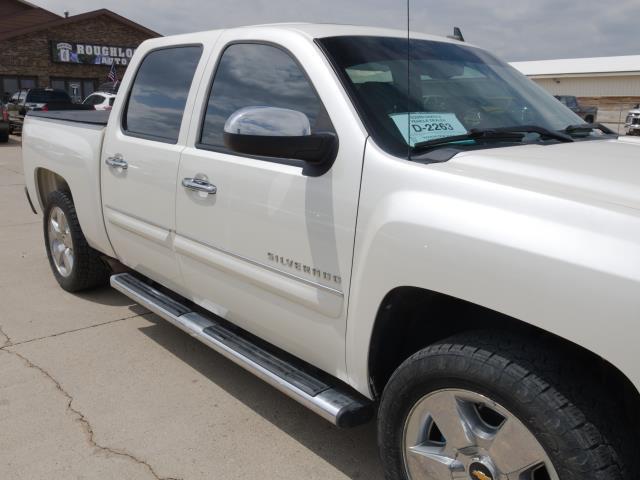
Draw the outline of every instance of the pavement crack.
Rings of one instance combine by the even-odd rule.
[[[54,377],[46,370],[33,362],[23,355],[13,350],[6,350],[5,348],[4,352],[15,356],[22,360],[28,367],[36,370],[53,383],[55,387],[67,400],[67,411],[71,412],[83,429],[87,440],[90,446],[108,454],[125,458],[142,466],[157,480],[182,480],[175,477],[163,477],[158,474],[151,464],[122,449],[118,449],[102,445],[96,441],[94,430],[90,422],[83,413],[73,406],[73,398],[63,387],[58,380]]]
[[[18,346],[61,336],[68,334],[100,327],[140,317],[143,317],[152,313],[150,312],[146,312],[141,314],[137,314],[96,324],[88,326],[56,333],[50,335],[17,342],[12,342],[6,334],[4,334],[0,325],[0,334],[6,337],[9,341],[4,345],[0,345],[0,350],[12,346]]]
[[[0,349],[8,347],[12,345],[13,344],[11,339],[8,334],[5,333],[3,329],[2,325],[0,325],[0,337],[5,337],[4,338],[4,340],[1,338],[0,339],[3,343],[0,345]]]

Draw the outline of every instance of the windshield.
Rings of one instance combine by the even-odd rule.
[[[406,157],[415,145],[444,137],[464,135],[472,130],[533,125],[552,131],[564,130],[568,126],[583,123],[583,120],[548,93],[507,64],[480,49],[444,42],[386,37],[346,36],[321,39],[320,43],[341,77],[364,122],[377,144],[392,154]]]

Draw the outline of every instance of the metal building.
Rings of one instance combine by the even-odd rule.
[[[514,62],[512,65],[554,95],[568,95],[577,97],[580,103],[599,107],[598,120],[620,130],[629,109],[640,102],[640,55],[627,56],[565,59],[521,62]]]
[[[555,95],[573,95],[579,97],[640,97],[640,55],[632,56],[604,57],[521,62],[515,62],[511,64]]]

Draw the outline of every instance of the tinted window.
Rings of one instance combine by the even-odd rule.
[[[36,89],[34,90],[30,90],[27,96],[26,102],[33,103],[61,102],[71,102],[69,95],[65,92],[61,90],[44,90]]]
[[[284,51],[276,47],[257,44],[233,44],[225,50],[219,64],[212,87],[201,135],[201,144],[216,147],[224,147],[223,136],[224,125],[229,116],[240,108],[255,106],[267,106],[291,109],[305,113],[309,118],[313,132],[320,130],[333,131],[330,121],[316,93],[298,64]]]
[[[158,50],[149,53],[143,61],[138,71],[131,90],[126,111],[123,120],[123,128],[128,133],[171,143],[177,142],[184,109],[195,71],[203,49],[199,46],[190,46]]]
[[[105,100],[103,96],[97,95],[92,95],[85,99],[84,104],[91,105],[96,105],[100,104]]]
[[[115,99],[115,97],[113,97],[109,99],[109,105],[112,106],[113,106]]]

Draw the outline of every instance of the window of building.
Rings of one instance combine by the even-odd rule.
[[[25,89],[36,88],[38,85],[37,77],[25,76],[0,76],[0,100],[8,100],[16,92],[21,89]]]
[[[72,99],[73,103],[81,103],[88,96],[95,91],[95,87],[98,81],[94,79],[83,79],[59,77],[57,78],[51,78],[50,84],[51,88],[66,91]]]
[[[274,46],[259,44],[233,44],[225,50],[220,61],[211,90],[199,144],[204,146],[224,149],[223,131],[226,120],[236,111],[244,107],[257,106],[269,106],[290,109],[305,113],[309,119],[313,132],[318,130],[333,131],[333,127],[319,98],[300,66],[287,52]]]
[[[194,75],[202,53],[202,47],[198,46],[183,47],[169,48],[153,51],[144,58],[137,72],[129,97],[123,118],[123,129],[127,134],[169,143],[177,143],[184,110]]]

